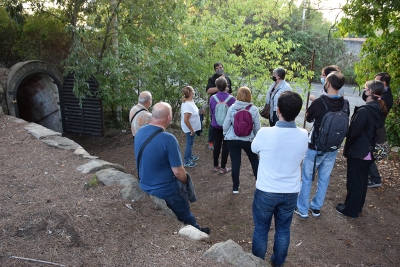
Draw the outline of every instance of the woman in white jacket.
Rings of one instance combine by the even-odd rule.
[[[290,85],[283,79],[285,79],[286,71],[282,68],[277,68],[273,70],[273,74],[272,79],[274,81],[268,90],[266,98],[266,104],[270,104],[270,117],[269,121],[271,127],[275,125],[278,120],[278,118],[276,112],[277,105],[278,99],[280,95],[283,91],[292,91],[292,89]]]
[[[246,152],[252,167],[253,173],[257,180],[257,173],[259,161],[258,155],[251,151],[251,143],[260,128],[260,117],[258,109],[251,103],[252,97],[251,90],[247,87],[241,87],[238,92],[235,103],[229,107],[223,126],[223,133],[229,149],[231,161],[232,169],[233,193],[237,195],[240,182],[239,181],[241,158],[241,153],[242,149]],[[253,123],[253,129],[249,135],[245,136],[236,136],[234,129],[234,118],[236,113],[240,110],[244,110],[247,106],[251,105],[248,111],[250,112]]]

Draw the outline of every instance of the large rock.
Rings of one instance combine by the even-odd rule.
[[[200,241],[209,241],[210,237],[209,235],[203,232],[191,225],[187,225],[185,226],[179,230],[178,234],[184,237],[195,240]]]
[[[255,256],[253,254],[244,252],[241,246],[234,242],[234,241],[230,239],[225,242],[216,243],[206,251],[203,255],[203,257],[210,258],[215,260],[221,263],[227,263],[239,267],[271,267],[268,263],[262,259]]]
[[[167,206],[165,201],[164,200],[151,195],[150,196],[150,197],[153,201],[156,204],[155,209],[161,210],[165,213],[164,214],[174,219],[178,220],[178,219],[173,211]]]
[[[136,180],[136,184],[133,185],[128,187],[123,188],[120,192],[121,195],[123,199],[136,200],[137,200],[145,196],[146,194],[139,186],[139,185]]]
[[[69,150],[76,150],[76,149],[81,147],[81,146],[72,140],[68,138],[64,137],[57,136],[53,137],[41,141],[48,145],[54,147]]]
[[[77,170],[85,174],[92,173],[94,173],[98,171],[103,169],[114,168],[119,170],[123,172],[125,172],[125,171],[124,167],[118,164],[114,164],[103,160],[94,159],[96,160],[91,160],[91,161],[85,164],[81,165],[77,167]]]
[[[127,187],[132,186],[134,178],[132,175],[128,174],[125,173],[113,168],[108,168],[110,169],[103,169],[99,171],[96,172],[96,175],[99,181],[103,183],[106,186],[110,186],[116,184],[118,184],[124,187]]]
[[[27,130],[29,134],[31,134],[38,139],[41,139],[46,137],[55,136],[61,136],[61,133],[53,131],[41,125],[34,123],[30,123],[23,129],[26,129]]]
[[[82,155],[84,157],[82,158],[96,159],[99,157],[95,156],[91,156],[86,150],[81,147],[77,148],[74,152],[74,154],[78,155]]]
[[[110,186],[116,184],[120,185],[124,187],[120,192],[123,199],[138,200],[146,195],[146,194],[140,187],[137,179],[131,175],[112,168],[113,169],[104,169],[96,172],[97,179],[105,185]]]

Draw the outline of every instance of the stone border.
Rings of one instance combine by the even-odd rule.
[[[127,174],[123,166],[98,159],[98,157],[92,156],[88,153],[77,143],[65,137],[61,137],[61,133],[55,132],[35,123],[30,123],[23,128],[36,138],[41,140],[46,145],[62,149],[73,150],[75,154],[84,156],[83,158],[91,159],[90,161],[77,167],[77,170],[85,174],[91,173],[95,173],[97,179],[106,186],[119,185],[123,187],[120,192],[122,198],[131,201],[136,201],[148,195],[140,188],[138,180],[130,174]],[[229,241],[217,243],[210,247],[203,255],[203,257],[214,259],[218,262],[228,264],[239,267],[259,267],[263,266],[267,267],[271,266],[267,262],[251,254],[243,251],[242,247],[232,240],[227,240]],[[210,237],[196,228],[190,225],[186,225],[181,228],[178,233],[180,236],[194,240],[208,242]],[[164,200],[158,198],[150,195],[150,199],[156,204],[155,208],[160,209],[168,216],[177,220],[176,216],[167,206]],[[17,118],[15,120],[25,121]]]

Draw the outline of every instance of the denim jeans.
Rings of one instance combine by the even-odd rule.
[[[190,209],[189,202],[184,199],[181,195],[180,195],[178,187],[176,189],[173,193],[173,194],[168,197],[164,198],[164,200],[169,208],[174,212],[177,217],[179,221],[183,222],[184,224],[188,224],[200,229],[199,225],[198,225],[194,216],[191,212]]]
[[[301,188],[298,199],[297,203],[297,207],[301,214],[307,214],[309,209],[313,209],[320,210],[323,206],[326,193],[330,180],[330,175],[335,163],[338,151],[337,150],[330,152],[317,152],[316,150],[308,149],[304,158],[302,168],[302,177]],[[310,196],[312,185],[312,178],[314,163],[315,156],[317,156],[316,166],[316,170],[318,170],[318,180],[317,189],[315,195],[312,199],[310,204]],[[317,153],[322,155],[317,155]]]
[[[186,164],[190,162],[191,161],[192,153],[192,149],[194,141],[195,135],[191,136],[191,132],[187,132],[189,133],[185,133],[186,137],[186,144],[184,156],[184,163]]]
[[[244,150],[248,157],[252,167],[253,173],[257,180],[257,173],[258,169],[259,161],[258,155],[252,152],[251,147],[251,141],[233,140],[223,140],[227,143],[231,160],[232,172],[232,177],[233,187],[237,189],[240,184],[239,178],[240,174],[241,160],[242,149]]]
[[[219,166],[219,157],[221,152],[221,148],[222,146],[221,163],[221,168],[225,168],[226,166],[227,161],[229,153],[228,147],[227,145],[227,141],[224,141],[223,130],[221,129],[217,129],[213,128],[214,143],[213,158],[213,162],[214,166]]]
[[[267,250],[268,238],[268,234],[271,226],[272,216],[274,216],[275,233],[274,238],[273,253],[270,260],[276,265],[280,265],[284,264],[288,253],[288,249],[290,241],[290,227],[292,220],[293,214],[296,204],[298,193],[269,193],[256,189],[253,202],[252,209],[254,225],[254,229],[252,241],[252,254],[265,260],[265,255]]]

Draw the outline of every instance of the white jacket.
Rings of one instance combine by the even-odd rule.
[[[282,80],[272,94],[271,93],[272,89],[273,89],[276,83],[277,82],[272,83],[272,84],[268,90],[266,98],[266,104],[270,104],[270,114],[273,114],[273,111],[276,111],[278,99],[281,93],[285,91],[292,91],[292,89],[290,85],[284,80]],[[271,96],[273,98],[273,102],[271,98]]]

